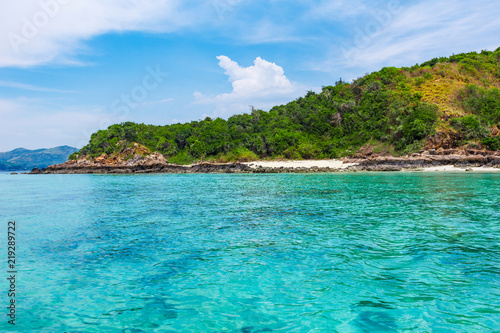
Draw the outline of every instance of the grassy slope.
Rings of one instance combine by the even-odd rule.
[[[247,160],[262,158],[287,158],[300,159],[341,157],[368,150],[399,155],[415,152],[427,148],[451,148],[464,147],[484,149],[499,149],[498,128],[500,121],[500,48],[493,52],[488,51],[455,55],[447,58],[436,58],[426,63],[408,68],[385,68],[356,80],[351,84],[339,82],[334,86],[324,87],[320,94],[310,92],[305,96],[287,104],[275,107],[268,112],[253,109],[251,114],[234,115],[227,120],[218,118],[164,126],[157,126],[129,123],[110,126],[107,130],[93,134],[88,145],[71,158],[81,156],[96,157],[104,153],[111,157],[129,158],[134,154],[147,154],[154,151],[162,153],[173,163],[190,163],[196,160],[214,160],[218,161]]]

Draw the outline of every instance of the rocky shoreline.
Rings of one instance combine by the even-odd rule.
[[[146,156],[138,155],[127,161],[114,159],[103,156],[91,160],[84,158],[50,166],[41,170],[34,168],[29,174],[129,174],[162,173],[187,174],[196,173],[316,173],[339,172],[374,171],[415,171],[433,167],[452,166],[458,168],[494,168],[500,170],[500,152],[484,151],[463,151],[458,154],[454,151],[442,151],[426,151],[422,153],[404,157],[382,156],[372,156],[360,158],[348,158],[336,161],[336,164],[323,161],[323,166],[305,162],[305,166],[293,165],[294,161],[280,162],[282,166],[272,166],[274,162],[267,162],[270,166],[262,166],[255,162],[242,163],[238,162],[223,164],[202,162],[198,164],[188,166],[169,164],[161,154],[156,153]]]
[[[477,168],[481,167],[500,168],[500,154],[497,152],[491,152],[477,151],[477,154],[461,155],[456,154],[444,155],[432,155],[428,152],[425,154],[417,154],[407,157],[378,157],[365,159],[349,160],[350,163],[358,163],[357,168],[364,171],[398,171],[445,166],[452,166],[458,168]]]

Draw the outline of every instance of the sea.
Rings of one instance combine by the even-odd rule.
[[[476,173],[404,173],[265,174],[39,175],[0,174],[0,286],[0,332],[115,332],[119,333],[166,332],[500,332],[500,174]],[[13,299],[15,305],[13,326],[11,306]],[[9,256],[14,257],[15,263],[8,267]],[[7,229],[15,222],[15,231]]]

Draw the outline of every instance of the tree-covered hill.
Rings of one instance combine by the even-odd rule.
[[[109,157],[131,158],[134,153],[146,154],[156,151],[164,155],[170,162],[184,164],[199,160],[214,160],[223,161],[265,158],[313,159],[332,158],[356,154],[361,148],[388,154],[403,155],[425,149],[453,148],[462,147],[495,150],[500,149],[500,47],[495,51],[474,52],[443,58],[436,58],[420,65],[400,68],[388,67],[360,78],[351,83],[339,82],[332,86],[324,86],[321,93],[310,92],[305,96],[287,104],[274,107],[268,112],[252,109],[251,113],[235,115],[226,120],[218,118],[163,126],[155,126],[128,122],[111,126],[92,135],[90,143],[70,158],[85,156],[93,158],[105,154]]]
[[[51,165],[65,162],[71,154],[78,150],[77,149],[69,146],[61,146],[53,148],[47,149],[30,150],[22,148],[18,148],[8,152],[0,153],[0,171],[14,171],[31,170],[36,167],[41,169]]]

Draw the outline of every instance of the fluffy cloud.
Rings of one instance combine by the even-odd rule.
[[[216,115],[224,115],[228,113],[234,113],[247,111],[250,104],[263,109],[271,107],[277,104],[287,102],[299,95],[299,89],[297,85],[290,82],[286,76],[282,67],[258,57],[254,60],[254,66],[242,67],[236,62],[225,56],[222,55],[217,57],[219,61],[219,65],[225,72],[230,82],[232,82],[233,90],[231,93],[226,93],[211,97],[206,96],[199,92],[193,93],[197,103],[202,104],[212,104],[216,105]]]
[[[287,102],[300,95],[298,86],[294,84],[285,76],[283,68],[276,64],[257,57],[253,66],[246,67],[242,67],[236,62],[225,56],[222,55],[217,57],[219,61],[219,66],[224,69],[229,81],[232,82],[233,89],[231,93],[226,93],[220,94],[214,97],[208,97],[199,92],[195,92],[194,96],[198,103],[203,104],[213,104],[217,106],[216,111],[216,115],[224,115],[228,113],[236,113],[248,110],[248,105],[253,105],[259,108],[268,108],[281,103]]]
[[[275,64],[262,59],[259,56],[254,62],[254,66],[246,67],[240,67],[237,63],[226,56],[218,56],[219,66],[225,70],[225,74],[229,76],[229,81],[232,82],[233,90],[232,94],[223,94],[218,98],[227,99],[233,99],[253,97],[263,97],[271,95],[277,95],[288,94],[294,90],[293,86],[285,75],[283,68]]]
[[[0,14],[0,67],[11,66],[24,67],[53,62],[64,63],[75,63],[74,55],[85,49],[84,41],[95,36],[111,32],[136,31],[168,32],[201,20],[201,16],[197,12],[201,7],[189,8],[193,1],[169,0],[160,1],[156,0],[87,0],[83,1],[71,0],[24,0],[3,2]]]

